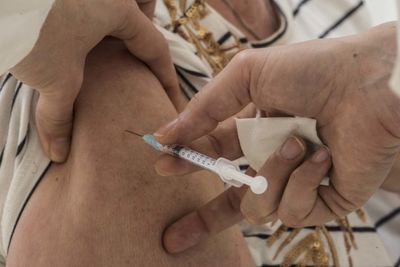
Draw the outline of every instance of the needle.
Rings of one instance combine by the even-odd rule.
[[[125,130],[125,132],[127,132],[131,134],[135,135],[139,137],[143,137],[143,135],[129,130]]]

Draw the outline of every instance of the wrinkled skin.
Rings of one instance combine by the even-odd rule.
[[[260,223],[273,219],[267,216],[276,210],[279,219],[289,226],[299,226],[320,224],[345,215],[362,206],[385,181],[387,177],[393,180],[393,175],[388,176],[400,146],[400,100],[389,87],[388,82],[396,59],[395,23],[387,23],[362,34],[336,39],[316,40],[292,45],[275,47],[262,50],[248,50],[237,55],[227,67],[193,99],[176,120],[163,127],[155,134],[161,143],[179,143],[190,144],[195,140],[210,133],[222,155],[226,155],[223,148],[236,143],[224,136],[232,136],[236,128],[224,129],[224,135],[218,127],[219,123],[236,114],[250,103],[269,113],[281,113],[317,119],[319,136],[328,147],[332,162],[330,186],[319,186],[319,180],[310,181],[305,174],[313,172],[312,168],[304,173],[295,170],[287,175],[289,180],[282,180],[284,190],[267,191],[268,195],[257,196],[250,193],[239,194],[239,212],[251,221]],[[182,165],[168,159],[169,167],[164,163],[157,163],[170,173],[182,172]],[[164,238],[164,242],[171,244],[175,237],[183,235],[177,227],[172,226]],[[301,188],[286,185],[292,180],[305,180]],[[266,204],[271,195],[280,200],[273,206]],[[306,192],[308,197],[307,201],[299,201],[300,192]],[[231,148],[228,154],[240,156],[240,148],[237,146],[234,154]],[[185,249],[175,242],[174,251],[181,251]],[[193,228],[186,227],[186,231],[197,231]],[[225,221],[235,222],[226,216]],[[185,222],[185,217],[176,223]],[[219,231],[208,229],[213,234]],[[208,226],[213,222],[206,222]]]

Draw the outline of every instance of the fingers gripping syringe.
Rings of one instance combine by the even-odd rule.
[[[143,140],[157,150],[180,158],[190,162],[193,164],[218,174],[223,181],[228,184],[236,187],[240,187],[244,184],[248,185],[253,193],[257,194],[261,194],[266,191],[268,184],[266,178],[262,176],[251,177],[241,172],[238,166],[231,161],[224,158],[215,159],[195,151],[187,147],[179,145],[161,145],[153,136],[148,134],[143,136]]]

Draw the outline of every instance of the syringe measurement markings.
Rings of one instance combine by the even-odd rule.
[[[207,156],[197,152],[187,151],[186,150],[185,157],[186,158],[202,166],[209,167],[213,166],[215,164],[215,160]]]

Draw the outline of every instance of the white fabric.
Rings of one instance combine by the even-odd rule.
[[[291,40],[293,42],[299,42],[308,40],[318,38],[330,27],[343,16],[345,12],[352,9],[352,7],[358,4],[361,0],[337,0],[333,1],[319,0],[313,0],[307,2],[301,9],[299,13],[295,18],[293,36]],[[336,28],[328,33],[325,37],[332,38],[353,34],[367,29],[372,26],[369,12],[366,9],[362,8],[351,16],[351,18],[346,20],[340,24],[340,27]],[[290,3],[293,9],[299,4],[300,0],[289,0]]]
[[[400,20],[398,20],[397,25],[397,47],[398,45],[397,54],[397,59],[396,64],[391,77],[390,84],[392,90],[400,97]],[[397,3],[397,14],[399,18],[400,16],[400,0],[398,0]]]
[[[12,77],[5,82],[5,77],[0,75],[0,83],[5,84],[1,87],[0,96],[0,153],[4,152],[0,161],[0,267],[2,262],[7,254],[10,239],[18,217],[28,197],[41,175],[48,165],[50,161],[44,154],[41,148],[33,117],[35,113],[35,104],[37,100],[37,93],[27,86],[22,84]]]
[[[9,69],[14,66],[26,56],[32,49],[37,40],[42,26],[54,1],[55,0],[36,0],[32,1],[26,0],[0,0],[0,52],[0,75],[5,73]]]
[[[381,190],[376,193],[371,198],[364,207],[365,210],[373,222],[377,222],[386,216],[391,212],[399,208],[400,208],[400,194]],[[383,224],[377,227],[377,231],[380,236],[384,242],[389,254],[394,262],[399,260],[400,250],[400,214],[396,215],[398,216],[391,217],[391,219],[387,221]]]
[[[288,138],[293,135],[302,137],[318,145],[323,145],[317,134],[316,127],[316,120],[307,118],[302,118],[298,117],[294,118],[289,117],[287,118],[266,118],[244,119],[236,119],[238,134],[242,150],[251,167],[257,171],[263,166],[267,158]]]

